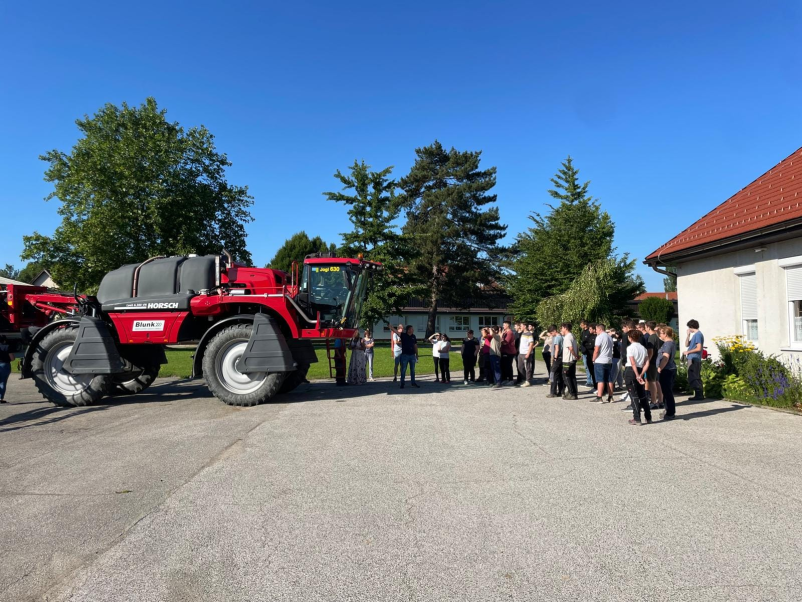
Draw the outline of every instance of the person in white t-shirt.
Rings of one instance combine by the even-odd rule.
[[[432,355],[433,359],[436,382],[440,382],[440,357],[439,344],[441,337],[441,333],[435,333],[430,336],[428,340],[433,346]]]
[[[593,362],[595,378],[597,385],[597,397],[595,401],[605,403],[604,395],[606,390],[607,394],[606,404],[613,401],[612,364],[613,360],[613,340],[606,331],[606,327],[602,322],[596,325],[596,336],[594,345]]]
[[[534,324],[522,324],[517,362],[517,367],[519,378],[523,387],[531,386],[531,382],[534,372],[534,351],[538,344],[535,338],[534,328]]]
[[[627,362],[624,377],[626,386],[631,400],[633,411],[633,418],[628,421],[630,425],[641,425],[641,410],[643,410],[647,424],[652,422],[651,412],[645,390],[646,375],[649,364],[649,355],[645,347],[641,343],[642,334],[639,330],[633,329],[627,333],[629,341],[626,352]]]
[[[561,325],[560,331],[563,337],[562,352],[562,360],[563,378],[566,389],[566,393],[563,398],[567,400],[578,400],[577,394],[576,365],[578,358],[578,348],[576,340],[572,332],[572,325],[569,321]]]
[[[400,323],[392,334],[391,341],[391,348],[394,360],[394,377],[393,382],[397,382],[398,373],[401,360],[402,349],[400,336],[404,331],[404,325]]]

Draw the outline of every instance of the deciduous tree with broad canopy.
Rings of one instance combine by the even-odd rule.
[[[23,259],[35,260],[51,271],[53,278],[66,286],[76,282],[80,289],[91,291],[97,287],[104,274],[126,263],[139,262],[153,256],[195,253],[202,254],[216,253],[225,248],[237,259],[249,264],[251,257],[246,248],[245,224],[252,220],[249,209],[253,202],[246,187],[232,185],[225,179],[225,169],[231,165],[226,155],[216,151],[213,135],[203,126],[185,129],[176,122],[169,122],[153,98],[148,98],[141,106],[107,104],[95,114],[75,121],[82,136],[68,153],[53,149],[40,158],[49,164],[44,179],[54,184],[54,190],[45,200],[58,199],[62,221],[52,236],[35,233],[24,237]]]
[[[333,252],[334,245],[327,245],[319,235],[310,239],[304,230],[295,234],[286,240],[266,267],[281,270],[290,273],[293,261],[295,261],[302,266],[304,258],[308,255],[316,253],[324,253]]]

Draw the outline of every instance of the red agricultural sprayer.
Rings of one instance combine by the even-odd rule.
[[[195,344],[192,377],[203,377],[212,393],[228,405],[252,406],[291,390],[303,382],[311,363],[317,362],[313,341],[351,338],[356,330],[369,279],[382,265],[361,259],[309,256],[289,274],[279,270],[249,267],[234,262],[229,254],[206,256],[159,257],[121,267],[105,275],[95,296],[51,292],[41,286],[9,285],[0,294],[0,333],[28,345],[21,360],[22,378],[33,378],[38,390],[50,401],[58,405],[82,406],[96,402],[106,395],[141,392],[153,382],[166,360],[165,345]]]

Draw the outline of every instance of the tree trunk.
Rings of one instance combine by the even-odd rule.
[[[438,307],[439,288],[438,283],[438,273],[436,264],[433,268],[433,278],[431,290],[430,302],[428,310],[428,316],[425,337],[428,339],[436,330],[436,322]]]

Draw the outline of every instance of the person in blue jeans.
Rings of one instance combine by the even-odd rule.
[[[702,353],[704,346],[704,336],[699,329],[699,324],[697,320],[691,319],[687,324],[688,329],[686,339],[686,354],[689,384],[696,394],[688,400],[704,400],[703,385],[701,378],[701,369]]]
[[[6,385],[11,372],[11,363],[15,358],[5,337],[0,334],[0,403],[6,403],[5,397],[6,389]]]
[[[415,381],[415,365],[418,359],[418,352],[417,339],[414,333],[414,326],[408,325],[405,332],[400,335],[401,351],[401,381],[400,388],[404,390],[406,372],[408,366],[410,371],[410,383],[412,387],[421,388]]]

